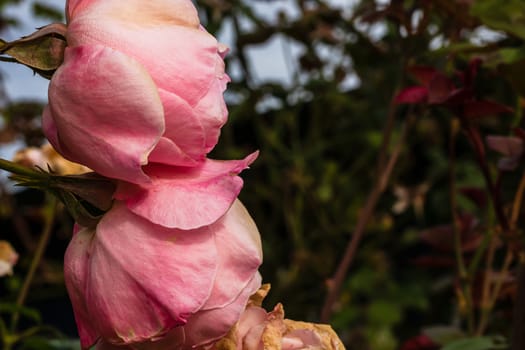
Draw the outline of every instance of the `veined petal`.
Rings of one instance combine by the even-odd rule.
[[[158,155],[160,152],[156,150],[153,155],[152,162],[156,162],[171,165],[180,165],[184,166],[189,165],[194,166],[199,161],[203,161],[206,153],[205,146],[205,136],[203,127],[200,119],[203,117],[196,112],[187,102],[179,96],[163,89],[159,89],[159,93],[164,107],[166,128],[163,137],[171,141],[180,151],[185,158],[179,156],[174,152],[175,156],[165,151],[165,155],[161,160]],[[193,163],[188,164],[189,160]]]
[[[105,176],[137,183],[148,182],[148,177],[142,172],[142,166],[146,164],[148,155],[159,140],[164,130],[164,114],[160,98],[153,80],[139,63],[117,51],[101,46],[67,48],[64,63],[53,76],[49,90],[49,107],[44,118],[45,131],[49,132],[49,137],[66,159],[83,164]]]
[[[196,347],[208,344],[224,336],[239,319],[245,308],[248,300],[252,294],[256,292],[261,285],[261,275],[257,272],[245,287],[236,297],[231,303],[220,308],[208,309],[204,309],[192,316],[184,327],[185,337],[186,344]],[[222,284],[228,285],[225,281]]]
[[[205,134],[205,154],[212,150],[217,143],[220,135],[220,129],[227,122],[228,112],[226,104],[224,100],[223,93],[226,89],[226,85],[230,80],[229,76],[224,71],[224,62],[217,53],[216,70],[216,75],[208,91],[197,104],[194,109],[194,114],[200,116],[201,123]]]
[[[66,253],[65,272],[68,290],[79,293],[77,304],[86,305],[91,327],[96,327],[98,335],[114,344],[122,344],[139,342],[162,336],[174,327],[183,325],[191,315],[199,310],[206,301],[210,294],[217,268],[217,254],[213,232],[207,227],[188,233],[175,229],[169,229],[156,225],[133,214],[121,203],[116,203],[114,207],[101,219],[89,244],[78,241],[87,238],[79,232],[74,237]],[[86,262],[80,272],[75,263],[79,259]],[[82,345],[89,346],[86,340]]]
[[[146,2],[142,0],[126,0],[126,5],[124,8],[121,1],[101,0],[67,0],[66,5],[66,15],[69,22],[79,17],[94,15],[98,15],[111,17],[111,20],[128,22],[128,25],[152,25],[158,23],[165,23],[181,25],[191,27],[199,27],[199,20],[197,11],[191,0],[150,0]]]
[[[188,230],[212,224],[225,214],[230,207],[242,188],[243,182],[237,175],[254,161],[259,152],[255,152],[242,160],[226,161],[219,161],[207,159],[199,166],[189,168],[151,164],[144,168],[153,182],[139,186],[126,183],[120,183],[115,194],[115,198],[126,201],[128,208],[136,214],[143,217],[152,222],[167,227]]]
[[[86,228],[82,229],[76,226],[77,231],[75,233],[72,240],[69,245],[64,258],[64,272],[65,282],[73,308],[82,348],[88,348],[95,343],[100,336],[99,332],[93,324],[91,320],[86,301],[86,294],[89,271],[89,261],[90,249],[95,232]]]
[[[88,45],[103,45],[112,48],[132,57],[143,65],[149,73],[159,88],[175,93],[193,106],[207,93],[215,77],[215,66],[218,49],[218,44],[215,38],[205,31],[198,28],[177,25],[167,22],[150,23],[142,25],[130,19],[126,21],[116,21],[113,16],[100,12],[94,11],[73,20],[68,27],[67,37],[68,45],[73,47]],[[121,11],[128,8],[126,3],[125,7],[119,5],[116,10]]]
[[[250,282],[262,262],[263,257],[261,241],[260,235],[255,223],[244,206],[239,200],[235,200],[228,212],[218,221],[209,227],[215,233],[215,237],[218,254],[218,261],[219,265],[214,285],[210,296],[201,310],[206,310],[224,307],[232,302]],[[249,295],[253,294],[260,286],[259,284]]]

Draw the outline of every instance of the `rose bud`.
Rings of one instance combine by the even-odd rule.
[[[142,166],[149,163],[158,163],[180,166],[194,166],[205,160],[206,154],[216,145],[222,126],[227,120],[227,110],[222,96],[229,78],[224,72],[223,56],[227,50],[200,26],[197,11],[190,0],[127,0],[124,7],[122,0],[68,0],[66,4],[67,29],[64,62],[53,75],[49,89],[49,104],[43,113],[43,126],[46,135],[57,151],[69,160],[80,163],[105,176],[140,184],[149,182],[148,176],[142,171]]]

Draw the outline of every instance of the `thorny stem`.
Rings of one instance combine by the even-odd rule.
[[[492,293],[488,299],[486,308],[482,314],[478,330],[478,334],[483,334],[488,324],[488,317],[497,300],[499,294],[509,270],[511,264],[514,258],[514,254],[512,249],[508,249],[500,272],[496,275],[496,279]],[[517,191],[514,198],[510,220],[510,225],[511,231],[515,229],[517,224],[525,190],[525,172],[521,178]]]
[[[488,319],[492,307],[492,303],[490,295],[492,264],[493,266],[494,257],[496,248],[497,238],[490,232],[490,243],[489,248],[487,252],[482,291],[481,304],[481,314],[479,323],[476,332],[478,336],[482,335],[488,323]]]
[[[51,236],[56,211],[57,201],[54,196],[49,196],[47,204],[43,209],[44,225],[34,256],[31,262],[30,268],[26,276],[23,284],[16,301],[16,306],[22,306],[25,301],[36,272],[39,265],[40,265],[42,258]],[[19,313],[15,312],[12,316],[11,321],[11,331],[15,332],[19,318]]]
[[[321,322],[328,323],[333,311],[333,307],[338,297],[345,277],[354,259],[359,245],[365,232],[366,227],[373,214],[378,201],[381,195],[385,190],[389,181],[390,176],[400,154],[411,120],[411,118],[404,122],[402,133],[387,163],[382,170],[378,174],[375,185],[369,194],[361,215],[360,215],[353,232],[351,240],[348,243],[343,257],[335,273],[321,312]],[[383,132],[383,142],[390,139],[395,124],[391,123],[389,128],[385,128]],[[385,153],[388,147],[380,147]],[[389,108],[395,108],[395,104],[391,104]],[[389,113],[393,119],[395,113]]]
[[[477,134],[472,126],[465,123],[463,123],[463,127],[473,147],[477,162],[481,170],[486,183],[496,216],[501,227],[504,232],[509,232],[510,226],[507,218],[503,210],[503,207],[499,191],[492,178],[488,165],[484,156],[485,151],[484,148],[483,143],[480,139],[479,134]]]
[[[455,176],[456,159],[455,154],[456,139],[460,128],[459,122],[455,119],[451,119],[451,124],[449,145],[449,156],[450,160],[449,165],[449,179],[450,201],[451,212],[453,220],[452,224],[454,235],[454,249],[461,288],[462,297],[464,298],[466,310],[468,328],[470,333],[472,333],[474,329],[474,314],[472,298],[472,292],[470,282],[470,277],[463,258],[462,241],[460,226],[460,220],[457,211]]]
[[[479,136],[471,126],[464,122],[463,126],[473,146],[478,164],[485,179],[495,213],[503,233],[508,234],[514,229],[518,219],[525,183],[522,177],[515,199],[510,222],[504,212],[499,189],[493,182],[488,165],[484,156],[484,152],[483,143],[479,140]],[[521,350],[525,349],[525,310],[525,264],[524,257],[520,256],[519,262],[517,268],[517,291],[516,304],[513,311],[514,315],[512,329],[512,337],[511,342],[512,346],[512,350]],[[513,255],[509,247],[502,271],[499,276],[496,287],[492,296],[489,307],[492,308],[498,296],[505,275],[512,261]],[[480,329],[482,331],[488,321],[484,319],[482,314]],[[489,276],[484,277],[489,279]]]
[[[519,261],[517,269],[517,273],[516,277],[517,283],[517,287],[516,302],[514,306],[513,314],[512,335],[511,342],[512,346],[511,350],[521,350],[525,349],[525,331],[524,333],[525,325],[525,263],[523,253],[519,257]]]
[[[522,350],[525,346],[525,335],[523,330],[525,327],[525,302],[524,298],[525,294],[525,261],[524,261],[523,252],[519,257],[518,269],[517,276],[518,286],[516,298],[516,305],[514,309],[514,313],[512,341],[512,350]],[[510,225],[513,230],[516,228],[517,224],[525,190],[525,172],[522,176],[513,204]],[[509,249],[501,275],[493,295],[493,301],[495,302],[503,281],[503,279],[507,272],[513,257],[513,252]]]

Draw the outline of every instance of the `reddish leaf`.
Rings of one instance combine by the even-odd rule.
[[[429,93],[428,102],[431,104],[440,104],[446,101],[451,93],[455,88],[453,82],[443,74],[437,72],[432,78],[429,83],[428,88],[428,95]]]
[[[423,231],[419,234],[422,240],[436,249],[443,252],[453,252],[455,248],[454,243],[454,231],[452,225],[441,225]],[[484,237],[474,230],[478,224],[478,220],[473,216],[469,214],[464,214],[459,217],[459,229],[461,236],[461,247],[463,252],[469,252],[474,250],[478,247]]]
[[[469,130],[470,131],[469,136],[469,140],[472,144],[472,145],[483,158],[484,158],[486,153],[484,145],[481,134],[478,128],[472,127],[470,127]]]
[[[420,267],[433,268],[447,268],[452,267],[458,265],[454,257],[448,256],[434,256],[428,255],[430,256],[421,256],[410,260],[411,263],[415,265]]]
[[[470,118],[477,118],[489,116],[492,116],[503,113],[512,113],[513,109],[509,107],[496,102],[491,101],[487,100],[482,100],[478,101],[469,101],[464,104],[464,113],[465,117]]]
[[[453,89],[449,94],[447,97],[446,102],[447,105],[452,106],[462,105],[473,98],[473,93],[471,89],[461,88],[457,89]]]
[[[487,194],[485,190],[481,188],[477,187],[464,187],[459,189],[459,192],[464,196],[470,200],[481,209],[485,208],[487,204]]]
[[[521,128],[515,128],[514,130],[514,134],[521,139],[525,141],[525,130]]]
[[[507,157],[519,157],[523,154],[524,150],[523,140],[519,137],[507,136],[490,135],[486,137],[487,146],[491,149]]]
[[[398,93],[394,100],[396,104],[411,104],[422,103],[426,102],[427,98],[428,92],[427,88],[422,86],[412,86],[404,89]]]
[[[425,86],[429,86],[432,79],[436,74],[440,74],[435,68],[428,66],[413,66],[408,68],[408,72],[420,83]]]
[[[502,171],[512,171],[516,169],[519,165],[521,160],[517,157],[504,157],[499,160],[497,164],[498,169]]]
[[[409,339],[403,343],[400,350],[437,350],[439,349],[439,345],[435,344],[430,338],[425,335],[420,335]]]
[[[466,73],[464,82],[465,86],[473,86],[474,82],[475,79],[478,73],[479,68],[482,64],[482,60],[479,58],[473,58],[469,63]]]
[[[504,156],[498,162],[498,168],[503,171],[510,171],[515,170],[518,166],[521,160],[524,153],[524,139],[516,136],[505,136],[491,135],[486,137],[486,141],[489,148],[499,153]]]
[[[448,252],[452,251],[454,246],[453,243],[453,229],[451,225],[442,225],[440,226],[433,227],[423,231],[420,234],[421,239],[426,243],[438,250]]]

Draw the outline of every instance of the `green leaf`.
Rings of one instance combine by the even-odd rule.
[[[377,300],[373,302],[368,308],[368,312],[367,312],[370,323],[378,325],[384,325],[389,326],[397,324],[401,319],[402,316],[400,307],[397,303],[386,301]]]
[[[23,316],[37,323],[41,323],[41,318],[39,313],[35,310],[24,306],[20,306],[13,303],[0,303],[0,313],[3,313],[12,314],[16,312],[20,313]]]
[[[521,96],[525,96],[525,78],[522,73],[525,68],[525,59],[524,59],[508,64],[502,64],[499,68],[501,73],[509,80],[513,87],[517,92]]]
[[[37,2],[33,4],[33,12],[36,17],[38,17],[46,19],[51,19],[57,21],[62,21],[63,19],[62,11],[54,7],[52,7],[46,4],[38,2]]]
[[[500,337],[489,337],[479,337],[469,338],[457,340],[444,346],[441,350],[488,350],[503,349],[507,348],[507,344],[506,344],[504,339]]]
[[[434,342],[438,344],[446,344],[450,343],[459,339],[464,339],[465,335],[460,329],[455,327],[449,326],[429,326],[431,327],[424,328],[422,332]]]
[[[493,29],[505,31],[521,38],[525,39],[525,2],[521,0],[509,0],[505,1],[497,0],[485,0],[483,1],[474,1],[470,9],[471,15],[477,17],[485,24]]]
[[[78,350],[81,348],[79,339],[54,339],[47,342],[56,350]]]

